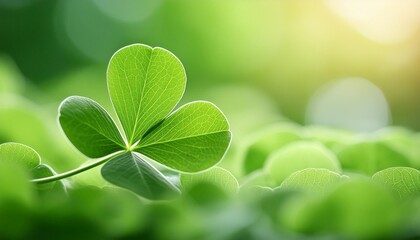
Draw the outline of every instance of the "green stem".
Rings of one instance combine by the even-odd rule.
[[[112,158],[124,153],[124,152],[121,151],[106,157],[97,160],[85,165],[83,165],[77,168],[63,173],[48,177],[35,179],[32,179],[31,182],[39,184],[42,184],[51,182],[63,179],[75,175],[93,168],[103,164],[108,161]]]

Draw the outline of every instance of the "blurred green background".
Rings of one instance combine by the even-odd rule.
[[[86,160],[64,139],[55,121],[59,103],[69,95],[80,95],[93,98],[111,111],[106,85],[106,68],[111,55],[121,47],[134,43],[139,43],[166,48],[175,54],[184,64],[188,77],[187,90],[181,103],[199,99],[214,101],[227,115],[232,127],[235,145],[250,133],[280,120],[288,120],[305,125],[324,125],[363,132],[372,132],[392,124],[415,130],[420,130],[419,92],[420,88],[420,14],[418,1],[349,1],[339,0],[311,1],[229,1],[157,0],[153,1],[135,0],[114,1],[110,0],[13,0],[0,0],[0,27],[2,31],[0,41],[0,142],[17,141],[33,147],[43,156],[57,166],[58,172],[75,166]]]
[[[373,83],[383,91],[392,114],[392,123],[414,129],[420,129],[420,113],[418,93],[420,89],[420,17],[418,1],[346,1],[342,0],[320,1],[263,1],[237,0],[229,1],[157,0],[153,1],[135,0],[114,1],[110,0],[75,0],[71,1],[47,0],[1,0],[0,5],[0,50],[3,60],[15,65],[15,69],[31,89],[27,96],[37,102],[44,104],[60,100],[67,95],[80,94],[90,95],[101,102],[108,101],[105,97],[105,70],[109,59],[116,50],[131,43],[140,43],[167,48],[180,58],[187,70],[189,80],[187,98],[217,98],[217,103],[236,100],[230,96],[237,93],[239,88],[250,88],[253,93],[271,103],[274,110],[299,123],[305,123],[305,113],[311,97],[323,84],[347,77],[361,77]],[[208,88],[224,88],[222,96],[206,96]],[[247,108],[245,103],[240,107]]]
[[[32,187],[23,171],[12,174],[5,168],[0,168],[0,192],[21,200],[0,203],[0,220],[14,218],[0,224],[0,231],[9,230],[10,236],[22,237],[26,226],[37,236],[45,238],[65,233],[74,234],[71,229],[90,228],[92,237],[104,236],[116,238],[136,233],[143,237],[169,239],[177,233],[183,239],[201,239],[211,233],[209,239],[249,239],[275,239],[283,235],[290,239],[307,239],[294,233],[327,235],[323,239],[335,239],[337,233],[356,239],[410,238],[419,236],[419,186],[414,184],[417,195],[403,204],[388,192],[367,180],[376,172],[389,167],[404,166],[420,169],[420,120],[420,1],[306,0],[204,0],[0,0],[0,143],[14,141],[31,146],[58,172],[67,171],[85,162],[87,158],[70,145],[57,123],[57,109],[63,99],[72,95],[87,96],[99,102],[113,114],[106,87],[106,68],[111,55],[120,48],[135,43],[163,47],[174,53],[183,62],[188,77],[187,90],[180,104],[197,99],[213,101],[227,115],[233,134],[232,146],[221,166],[233,173],[231,181],[239,180],[241,189],[235,202],[227,202],[216,209],[201,202],[216,195],[208,186],[189,189],[183,199],[172,204],[143,202],[121,189],[103,188],[106,184],[96,169],[75,176],[68,183],[69,198],[37,196],[41,208],[35,207]],[[340,168],[329,170],[348,176],[351,180],[320,197],[302,192],[283,190],[263,195],[271,190],[257,185],[276,187],[282,181],[270,184],[262,170],[268,159],[274,159],[269,168],[287,175],[304,167],[295,165],[302,159],[301,148],[315,149],[315,154],[309,154],[315,161],[310,167],[326,167],[318,163],[315,155],[339,162]],[[278,167],[272,154],[291,143],[300,141],[304,143],[290,153],[280,153]],[[227,219],[231,225],[220,225]],[[223,190],[227,184],[218,183]],[[7,181],[14,182],[15,190]]]

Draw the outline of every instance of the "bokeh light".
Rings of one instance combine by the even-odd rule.
[[[331,83],[321,89],[312,97],[307,109],[306,118],[306,122],[309,126],[310,124],[329,126],[362,132],[372,132],[386,127],[391,121],[387,102],[381,90],[367,80],[359,78],[348,78],[346,79],[338,80]]]

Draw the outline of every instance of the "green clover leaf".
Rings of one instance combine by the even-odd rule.
[[[179,193],[178,188],[173,185],[165,176],[150,164],[144,160],[136,153],[127,152],[122,155],[117,156],[112,159],[103,166],[101,173],[106,180],[113,184],[130,190],[148,199],[163,199],[170,198]]]
[[[140,44],[134,44],[118,50],[110,60],[107,72],[107,80],[110,97],[122,127],[121,131],[103,107],[92,100],[84,97],[73,96],[64,100],[59,109],[59,122],[64,132],[73,145],[81,152],[90,158],[99,158],[114,154],[102,169],[101,173],[108,182],[121,187],[129,189],[144,197],[151,199],[159,199],[180,191],[175,187],[157,170],[144,159],[149,158],[165,166],[181,172],[198,172],[216,165],[223,157],[229,146],[231,138],[230,128],[226,118],[216,106],[210,102],[200,101],[189,103],[172,112],[183,95],[186,84],[186,75],[182,63],[170,52],[161,48],[153,48]],[[109,158],[100,162],[106,162]]]
[[[14,165],[19,167],[26,171],[29,174],[36,178],[41,177],[50,177],[55,175],[54,170],[49,166],[45,164],[41,164],[41,158],[39,154],[32,148],[26,145],[20,143],[10,142],[0,144],[0,163],[3,164]],[[43,185],[37,186],[37,190],[41,193],[48,193],[52,190],[61,192],[65,192],[65,187],[61,181],[57,181]]]

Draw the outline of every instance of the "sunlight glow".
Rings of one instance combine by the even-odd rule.
[[[383,43],[397,43],[407,39],[420,29],[420,0],[371,0],[367,1],[363,0],[354,0],[350,1],[346,0],[327,0],[326,2],[331,9],[346,21],[359,32],[369,39]]]

